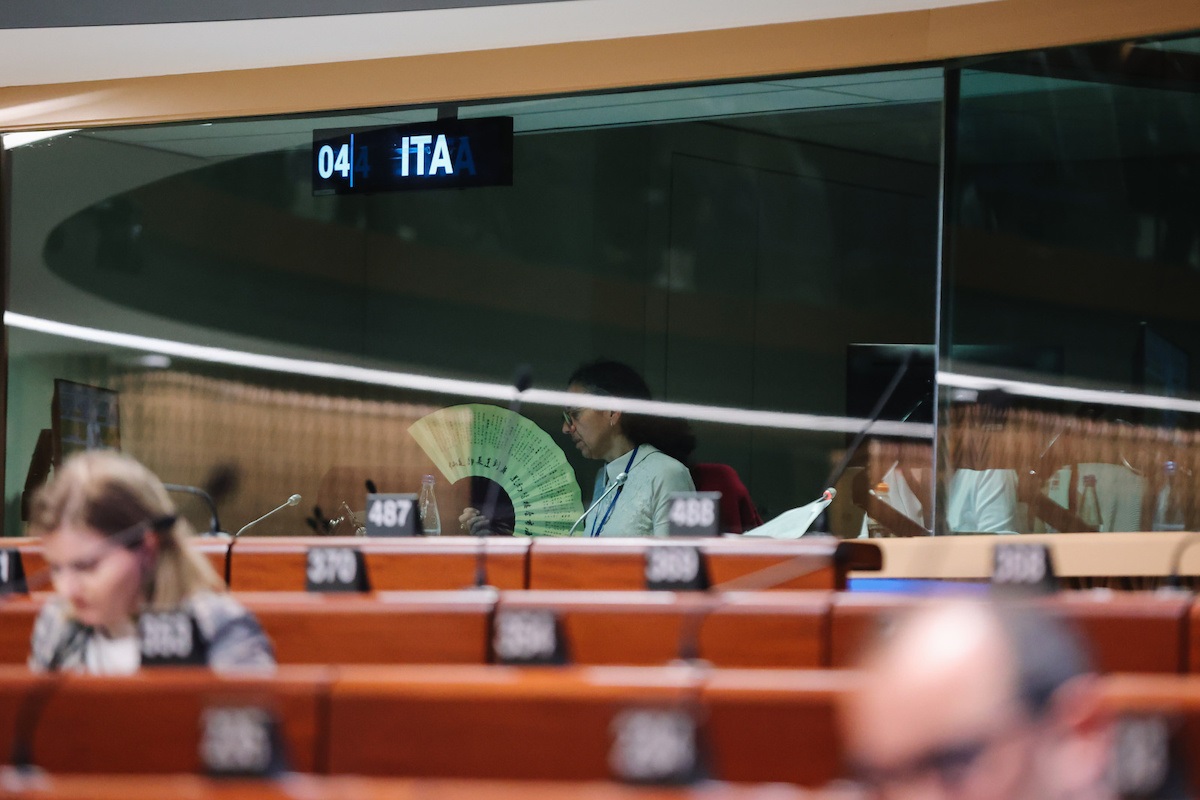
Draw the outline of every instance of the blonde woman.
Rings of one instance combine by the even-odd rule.
[[[30,667],[39,671],[74,671],[101,674],[124,674],[136,671],[142,663],[137,620],[143,611],[183,611],[194,620],[208,665],[216,669],[258,668],[274,666],[272,647],[255,618],[230,597],[207,561],[188,546],[192,528],[176,512],[160,480],[136,460],[113,452],[87,452],[71,457],[32,501],[30,533],[42,537],[44,557],[49,567],[56,596],[43,607],[35,625],[31,645]]]

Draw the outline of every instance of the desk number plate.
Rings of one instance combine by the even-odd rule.
[[[611,724],[612,739],[609,754],[609,766],[614,777],[618,780],[633,783],[668,784],[687,784],[699,780],[705,771],[702,765],[698,728],[694,717],[685,710],[676,708],[630,708],[617,714]]]
[[[306,590],[313,592],[366,592],[370,590],[365,560],[362,553],[355,548],[343,547],[314,547],[307,550],[306,571]]]
[[[720,534],[720,492],[676,492],[671,495],[669,514],[669,536],[716,536]]]
[[[496,661],[502,664],[526,665],[535,664],[566,664],[568,659],[566,647],[560,624],[554,612],[547,609],[501,609],[495,614],[493,648]]]
[[[414,536],[421,535],[417,519],[417,496],[413,494],[367,494],[366,535],[371,537],[386,536]]]
[[[709,582],[703,556],[699,547],[681,545],[651,545],[646,550],[644,567],[646,590],[704,590],[708,588]]]
[[[1045,544],[1027,543],[1007,543],[999,542],[995,544],[992,580],[993,585],[1014,588],[1022,588],[1027,590],[1052,592],[1058,586],[1049,549]]]
[[[22,558],[20,551],[16,549],[0,549],[0,594],[17,593],[27,593],[27,587]]]

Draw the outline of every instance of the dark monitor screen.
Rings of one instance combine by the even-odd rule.
[[[120,450],[119,401],[116,391],[56,378],[52,406],[53,463],[56,467],[61,465],[64,459],[76,452],[100,449]]]
[[[929,344],[892,344],[852,343],[847,346],[847,416],[866,418],[885,391],[909,352],[914,352],[906,372],[880,415],[881,420],[929,423],[933,422],[933,388],[935,377],[934,347]],[[1054,346],[975,344],[953,344],[949,352],[952,364],[968,364],[975,368],[991,368],[998,374],[1028,378],[1040,375],[1062,375],[1064,370],[1063,348]]]
[[[864,344],[852,343],[847,346],[846,409],[849,417],[867,418],[883,395],[911,350],[913,354],[907,370],[880,414],[881,420],[932,423],[933,415],[934,350],[932,345],[878,344]]]

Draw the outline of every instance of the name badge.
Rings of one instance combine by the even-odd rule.
[[[366,536],[412,536],[421,535],[416,513],[417,503],[417,496],[413,494],[367,494],[367,515]]]
[[[669,784],[677,785],[691,783],[701,779],[705,771],[702,767],[696,721],[692,715],[681,709],[656,709],[639,708],[624,710],[615,716],[611,725],[612,737],[608,760],[612,774],[617,780],[633,783]]]
[[[669,546],[652,546],[646,548],[644,569],[646,589],[675,591],[686,590],[706,590],[709,584],[705,562],[698,547],[681,545]]]
[[[720,519],[719,515],[721,492],[675,492],[670,496],[669,521],[669,536],[716,536],[720,534]]]
[[[22,557],[18,549],[0,549],[0,594],[17,593],[28,593],[27,585]]]
[[[1057,589],[1057,583],[1050,551],[1046,545],[1033,543],[997,543],[994,547],[994,561],[991,581],[994,586],[1051,593]]]
[[[278,721],[272,713],[262,707],[213,707],[203,710],[201,719],[200,760],[206,773],[215,777],[272,777],[289,771]]]
[[[370,587],[365,560],[360,550],[348,547],[314,547],[307,550],[306,567],[306,590],[312,592],[369,592]]]
[[[497,663],[514,665],[563,664],[568,662],[567,651],[558,618],[553,611],[538,609],[501,609],[494,616],[493,652]]]
[[[195,619],[189,614],[182,612],[146,612],[139,617],[138,624],[142,667],[174,666],[207,666],[207,644],[202,637]]]

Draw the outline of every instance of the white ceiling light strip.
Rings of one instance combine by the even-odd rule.
[[[80,129],[61,129],[53,130],[7,133],[0,136],[3,141],[3,149],[7,150],[75,132]]]
[[[218,364],[456,396],[507,401],[516,395],[513,385],[445,378],[317,361],[259,354],[85,327],[7,311],[3,320],[10,327],[78,340]],[[521,398],[528,404],[561,407],[587,407],[619,410],[726,424],[800,431],[856,433],[867,423],[866,419],[767,411],[659,401],[634,400],[530,388]],[[922,423],[878,421],[870,429],[874,435],[931,438],[934,426]]]
[[[1142,408],[1191,413],[1200,413],[1200,401],[1138,393],[1129,393],[1113,390],[1089,389],[1036,382],[1005,379],[948,372],[938,372],[937,379],[940,386],[979,391],[999,390],[1011,394],[1029,397],[1132,408]]]

